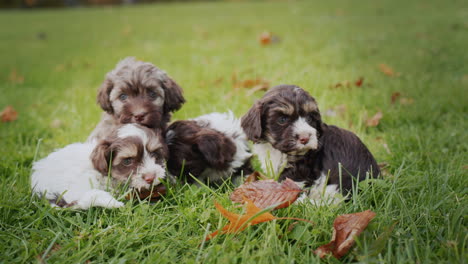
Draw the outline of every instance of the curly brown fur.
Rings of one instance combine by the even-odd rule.
[[[168,122],[170,121],[171,113],[179,109],[185,101],[181,87],[162,70],[150,63],[138,61],[131,57],[128,57],[117,64],[115,69],[109,72],[99,90],[97,98],[98,103],[105,112],[100,122],[90,136],[89,139],[101,139],[116,125],[129,123],[136,123],[150,128],[165,129]]]

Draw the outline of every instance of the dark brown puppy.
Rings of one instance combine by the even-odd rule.
[[[376,177],[380,172],[376,162],[374,158],[367,148],[356,135],[348,131],[322,122],[320,113],[315,99],[300,87],[292,85],[279,85],[271,89],[258,101],[254,105],[242,119],[242,126],[249,139],[254,142],[254,153],[259,156],[263,169],[267,169],[268,160],[272,161],[273,169],[278,172],[284,167],[279,180],[289,178],[306,186],[313,186],[317,189],[323,188],[326,183],[326,192],[330,193],[341,190],[346,194],[351,190],[353,178],[363,180],[368,172],[371,177]],[[340,163],[342,172],[340,177]]]
[[[162,70],[150,63],[138,61],[131,57],[128,57],[117,64],[115,69],[108,73],[105,80],[98,93],[97,100],[101,107],[105,112],[100,122],[91,134],[88,139],[101,139],[114,127],[121,124],[132,123],[136,123],[147,127],[165,130],[166,126],[170,119],[172,112],[179,109],[185,101],[183,96],[181,87]]]

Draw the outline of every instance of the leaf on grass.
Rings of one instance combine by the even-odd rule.
[[[7,106],[0,114],[2,123],[3,122],[11,122],[16,120],[18,116],[18,114],[15,109],[11,106]]]
[[[220,213],[231,222],[223,227],[220,234],[235,233],[239,232],[243,230],[249,226],[277,219],[276,217],[267,212],[260,213],[261,209],[255,206],[253,202],[247,199],[244,200],[247,204],[246,213],[243,215],[241,215],[230,212],[221,206],[219,203],[215,202],[215,206]],[[207,241],[218,235],[219,231],[215,231],[207,236],[205,239]]]
[[[394,104],[395,104],[397,100],[401,95],[401,93],[399,92],[393,92],[391,96],[391,103]]]
[[[302,190],[295,182],[288,178],[280,183],[274,180],[264,180],[249,182],[243,184],[234,190],[230,197],[233,202],[241,203],[245,201],[244,197],[253,202],[258,208],[266,208],[275,206],[275,209],[285,208],[297,200],[299,194]]]
[[[401,99],[400,97],[400,104],[403,105],[410,105],[414,103],[414,99],[406,97],[402,97]]]
[[[266,31],[265,31],[260,34],[259,39],[260,44],[264,46],[269,45],[274,43],[278,43],[280,40],[280,38],[279,37],[275,35],[270,32]]]
[[[381,72],[388,76],[392,77],[396,77],[400,75],[400,73],[396,73],[391,67],[387,65],[382,63],[383,64],[379,64],[379,68]]]
[[[361,77],[356,81],[355,82],[355,86],[360,87],[362,86],[364,79],[365,78]]]
[[[18,73],[16,69],[13,69],[10,73],[9,78],[10,82],[16,84],[23,84],[25,77]]]
[[[331,253],[336,258],[340,258],[347,254],[350,249],[355,243],[355,238],[366,228],[370,221],[374,218],[376,214],[370,210],[365,210],[367,211],[351,214],[341,215],[336,218],[334,222],[334,229],[331,242],[325,245],[321,246],[314,251],[314,255],[315,254],[322,258]]]
[[[377,127],[375,126],[379,125],[380,121],[383,117],[383,113],[380,111],[378,111],[374,116],[366,120],[366,126],[369,127]]]

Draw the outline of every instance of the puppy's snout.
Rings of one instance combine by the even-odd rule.
[[[143,120],[145,117],[147,113],[145,112],[142,113],[134,114],[134,117],[137,122],[139,122],[143,121]]]
[[[309,143],[311,135],[310,133],[300,133],[296,135],[296,138],[300,144],[305,145]]]
[[[156,177],[157,176],[153,173],[148,173],[143,175],[143,179],[149,184],[152,184],[154,181]]]
[[[310,139],[310,138],[309,136],[305,136],[301,137],[300,135],[299,140],[299,142],[304,145],[308,143]]]

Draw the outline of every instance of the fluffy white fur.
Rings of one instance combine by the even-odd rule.
[[[51,201],[55,200],[60,196],[66,201],[73,201],[75,207],[81,209],[87,209],[93,206],[99,206],[109,208],[115,208],[123,206],[123,203],[116,200],[106,189],[105,181],[100,173],[94,169],[90,156],[96,145],[95,143],[74,143],[52,153],[47,157],[37,162],[33,166],[33,173],[31,179],[31,183],[34,194],[41,195],[45,195],[45,198]]]
[[[249,148],[247,138],[240,124],[240,120],[235,117],[233,113],[230,111],[227,113],[216,113],[218,112],[203,115],[193,119],[198,125],[205,126],[218,131],[229,137],[234,143],[236,147],[236,152],[228,170],[220,171],[208,169],[203,172],[200,178],[205,179],[209,178],[212,180],[222,179],[231,174],[238,168],[242,166],[252,155]]]
[[[115,208],[122,207],[124,204],[113,197],[111,193],[113,191],[112,186],[108,184],[107,177],[95,169],[90,158],[91,154],[97,145],[97,141],[93,141],[84,143],[75,143],[67,146],[52,153],[45,158],[33,164],[33,173],[31,177],[32,192],[39,196],[43,196],[52,203],[58,198],[63,198],[68,204],[67,206],[80,209],[87,209],[94,206],[109,208]],[[165,178],[165,169],[163,168],[152,159],[145,149],[142,162],[135,176],[143,175],[150,172],[156,174],[153,185],[159,184],[161,179]],[[145,132],[132,124],[128,124],[121,127],[118,131],[118,137],[123,138],[131,136],[136,136],[142,139],[144,146],[149,141]],[[143,177],[133,177],[131,187],[138,189],[141,188],[150,188],[151,184],[147,183]]]

